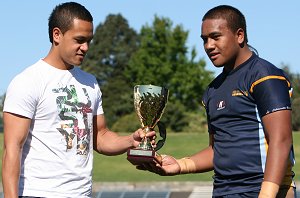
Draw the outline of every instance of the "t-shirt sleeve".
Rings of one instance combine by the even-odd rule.
[[[21,75],[17,75],[11,82],[8,87],[6,94],[4,105],[3,112],[7,112],[12,113],[23,116],[29,118],[33,118],[35,111],[37,103],[37,99],[38,97],[36,94],[35,86],[32,80],[28,79],[26,79]]]
[[[103,108],[102,105],[102,93],[98,84],[97,82],[96,85],[97,94],[95,106],[96,110],[94,111],[95,113],[95,115],[99,115],[104,114]]]
[[[291,85],[289,81],[286,76],[282,75],[269,75],[259,79],[255,82],[253,84],[253,90],[252,88],[254,98],[256,102],[259,114],[262,117],[267,114],[277,111],[282,110],[290,110],[291,108],[291,103],[290,99],[291,91]]]

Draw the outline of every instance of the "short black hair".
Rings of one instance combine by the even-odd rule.
[[[221,18],[226,20],[229,28],[230,28],[232,32],[236,32],[239,28],[242,28],[244,30],[245,36],[245,43],[248,43],[248,40],[246,26],[246,21],[245,16],[242,14],[243,13],[236,8],[228,5],[220,5],[211,9],[203,16],[202,21],[206,20],[207,19],[219,19]]]
[[[53,29],[57,27],[58,28],[64,33],[70,29],[72,27],[74,19],[78,19],[90,22],[93,22],[93,18],[91,14],[85,7],[78,3],[74,2],[67,2],[58,5],[54,8],[49,18],[48,23],[48,29],[50,42],[53,43]]]

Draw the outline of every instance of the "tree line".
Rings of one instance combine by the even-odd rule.
[[[166,87],[169,91],[169,100],[161,120],[163,121],[169,131],[178,132],[201,132],[206,131],[206,120],[205,111],[201,104],[201,98],[207,86],[213,79],[215,75],[212,71],[207,70],[204,58],[197,58],[197,51],[193,46],[190,50],[187,46],[188,31],[184,29],[182,25],[174,25],[170,18],[154,16],[152,24],[145,24],[138,32],[129,26],[128,21],[120,14],[111,14],[106,17],[105,21],[96,27],[94,37],[90,45],[89,51],[81,67],[84,70],[96,76],[102,92],[103,106],[108,125],[112,130],[124,132],[136,130],[140,125],[134,109],[133,96],[133,89],[134,85],[149,84]],[[300,113],[294,110],[300,108],[300,78],[299,74],[294,74],[290,72],[288,65],[281,64],[281,66],[289,76],[293,84],[294,90],[294,94],[292,98],[293,110],[293,130],[300,131]],[[4,95],[1,98],[1,110],[2,110]],[[1,126],[2,119],[0,119]]]
[[[121,14],[116,15],[108,15],[105,21],[96,28],[93,40],[90,46],[90,50],[81,68],[95,75],[98,79],[103,95],[103,105],[108,124],[113,130],[122,131],[134,130],[139,126],[138,119],[134,112],[133,103],[133,86],[140,84],[151,84],[159,86],[163,86],[169,89],[169,98],[167,106],[163,115],[162,120],[171,131],[179,132],[177,131],[196,130],[191,128],[192,122],[196,120],[203,123],[205,122],[204,113],[204,109],[201,109],[201,96],[209,82],[213,79],[213,72],[209,71],[205,69],[206,64],[204,59],[196,59],[197,53],[194,48],[189,51],[187,44],[188,32],[180,25],[173,26],[171,19],[155,16],[152,25],[143,25],[139,33],[129,26],[128,22]]]

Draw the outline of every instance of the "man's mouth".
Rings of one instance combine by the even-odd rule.
[[[219,55],[219,53],[210,53],[209,56],[210,59],[213,60],[217,59],[217,58]]]

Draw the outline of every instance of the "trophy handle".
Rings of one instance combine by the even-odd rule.
[[[163,122],[159,121],[158,121],[157,125],[159,130],[159,133],[162,138],[162,139],[157,142],[156,147],[154,150],[157,151],[165,144],[166,138],[166,128]]]

